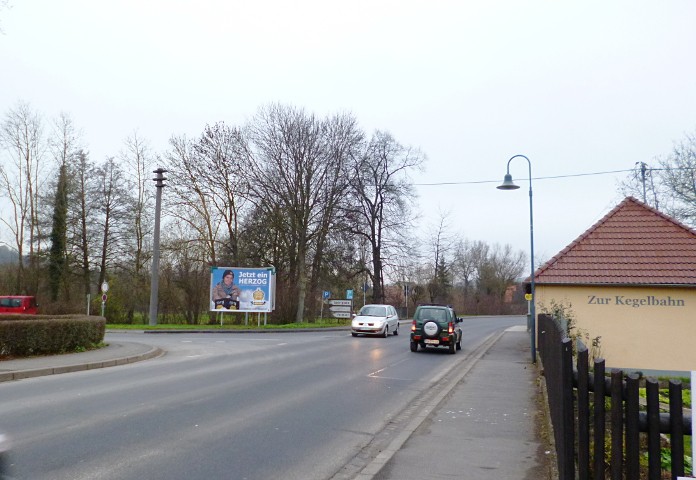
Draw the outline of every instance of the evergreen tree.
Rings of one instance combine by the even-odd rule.
[[[52,301],[58,300],[58,292],[63,281],[66,263],[66,234],[67,228],[66,223],[68,207],[67,188],[67,169],[66,165],[61,165],[56,189],[52,224],[52,228],[50,236],[51,244],[49,256],[49,277],[48,282]]]

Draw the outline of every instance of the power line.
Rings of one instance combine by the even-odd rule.
[[[623,169],[625,170],[620,170],[597,172],[573,174],[538,177],[533,177],[532,180],[540,180],[557,179],[578,177],[603,175],[621,173],[635,172],[637,169]],[[478,184],[488,184],[492,183],[499,184],[501,180],[482,180],[480,181],[470,181],[448,182],[416,183],[412,184],[415,186],[430,186],[453,185]],[[646,171],[660,171],[683,170],[694,170],[694,167],[664,167],[662,168],[648,167]],[[525,177],[519,180],[527,180]]]
[[[555,179],[602,175],[611,174],[633,172],[635,169],[629,169],[625,170],[619,170],[599,172],[585,173],[561,175],[555,176],[533,177],[532,180],[540,180]],[[449,182],[418,183],[414,183],[415,186],[429,186],[452,185],[479,184],[495,183],[499,184],[501,180],[483,180],[479,181],[471,181]]]

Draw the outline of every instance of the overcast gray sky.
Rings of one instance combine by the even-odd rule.
[[[512,160],[511,173],[521,188],[511,193],[494,189],[504,176],[507,160],[515,154],[528,155],[532,164],[536,259],[551,258],[622,200],[616,185],[627,173],[571,176],[632,169],[636,162],[654,163],[687,134],[696,132],[696,1],[565,1],[315,0],[202,0],[190,1],[160,0],[9,0],[10,8],[0,11],[0,114],[24,100],[50,120],[63,110],[72,116],[94,161],[118,154],[124,139],[137,130],[157,153],[165,150],[171,135],[198,136],[207,123],[241,124],[270,101],[291,105],[322,115],[350,111],[369,134],[376,129],[389,131],[403,144],[419,148],[427,155],[426,171],[416,176],[421,229],[437,223],[440,212],[448,212],[451,231],[459,236],[529,251],[528,165],[523,159]]]

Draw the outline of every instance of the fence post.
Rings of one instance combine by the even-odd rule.
[[[562,374],[562,391],[561,395],[562,407],[561,419],[562,429],[562,461],[560,474],[560,478],[564,480],[575,480],[575,464],[574,451],[575,443],[574,420],[573,369],[573,362],[572,341],[565,337],[562,342],[561,364]]]
[[[611,376],[611,474],[611,480],[622,480],[623,474],[623,403],[622,399],[623,387],[623,372],[620,370],[613,370]]]
[[[582,347],[578,346],[578,353],[577,366],[578,376],[577,380],[578,424],[578,471],[580,480],[589,480],[590,452],[590,430],[589,425],[590,421],[589,398],[589,370],[588,359],[589,355],[586,347],[583,344]]]
[[[639,480],[640,457],[639,452],[640,447],[639,442],[640,431],[639,428],[639,376],[635,374],[630,374],[626,380],[626,437],[625,441],[626,449],[626,476],[627,480]]]
[[[594,390],[593,400],[594,408],[594,480],[604,480],[606,467],[605,456],[605,442],[606,430],[605,407],[605,361],[602,359],[595,359],[594,364],[594,382],[593,380]]]
[[[646,382],[647,413],[648,427],[648,476],[649,480],[660,480],[661,474],[660,422],[659,417],[659,385],[656,379],[652,378],[648,378]]]
[[[681,381],[672,379],[669,383],[670,430],[671,450],[671,470],[672,478],[684,477],[684,443],[683,410],[682,387]]]

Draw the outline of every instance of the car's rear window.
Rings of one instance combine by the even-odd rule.
[[[447,312],[443,309],[433,308],[420,308],[417,313],[416,320],[432,320],[440,322],[443,322],[448,320]]]

